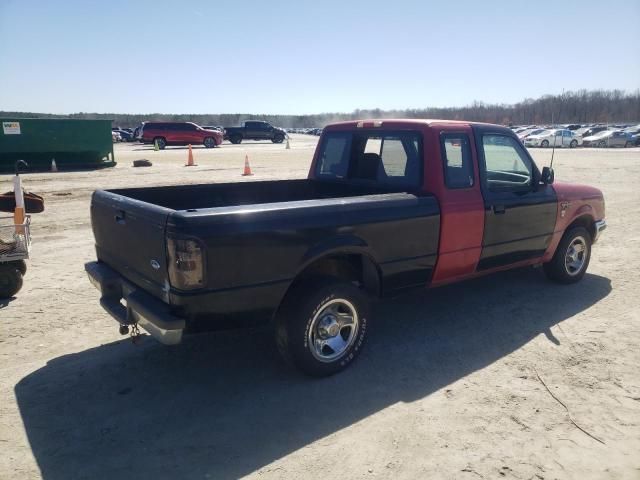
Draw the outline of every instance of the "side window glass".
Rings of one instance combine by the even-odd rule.
[[[345,178],[348,171],[350,156],[350,136],[338,134],[329,134],[326,138],[319,160],[319,175],[328,175],[339,178]]]
[[[381,154],[383,167],[387,177],[404,177],[406,173],[409,158],[407,153],[400,138],[396,137],[385,137],[382,146]]]
[[[448,188],[467,188],[473,186],[473,171],[472,158],[469,137],[465,134],[451,134],[441,134],[441,151],[445,174],[445,183]]]
[[[491,191],[521,191],[530,189],[533,183],[533,166],[519,143],[509,136],[494,134],[484,134],[482,139],[486,173],[485,180],[487,188]]]

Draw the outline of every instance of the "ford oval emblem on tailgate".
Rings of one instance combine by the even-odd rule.
[[[153,258],[150,262],[151,265],[153,269],[158,270],[160,269],[160,265],[158,261],[154,259]]]

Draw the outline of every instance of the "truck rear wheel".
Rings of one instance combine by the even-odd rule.
[[[23,274],[15,265],[7,264],[0,264],[0,299],[5,299],[13,297],[23,286]]]
[[[231,143],[236,144],[240,144],[242,141],[242,136],[237,134],[233,134],[229,139]]]
[[[369,325],[369,302],[365,293],[353,284],[331,278],[321,278],[306,282],[294,288],[286,297],[276,319],[276,340],[279,351],[286,361],[307,375],[319,377],[335,374],[349,366],[358,355],[363,347]]]
[[[589,232],[583,227],[575,227],[566,231],[560,242],[552,259],[543,265],[544,270],[547,277],[559,283],[568,284],[578,282],[585,274],[589,264],[590,258],[592,241]]]

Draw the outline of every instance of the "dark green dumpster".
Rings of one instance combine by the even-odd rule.
[[[108,167],[115,165],[110,120],[47,119],[0,118],[0,172],[12,172],[16,160],[26,160],[31,170],[40,170],[49,169],[54,158],[58,168],[78,169]]]

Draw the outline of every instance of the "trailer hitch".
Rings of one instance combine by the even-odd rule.
[[[124,324],[120,324],[119,329],[119,333],[124,336],[128,334],[130,335],[131,340],[133,344],[138,344],[142,336],[139,328],[137,322],[130,325]]]

